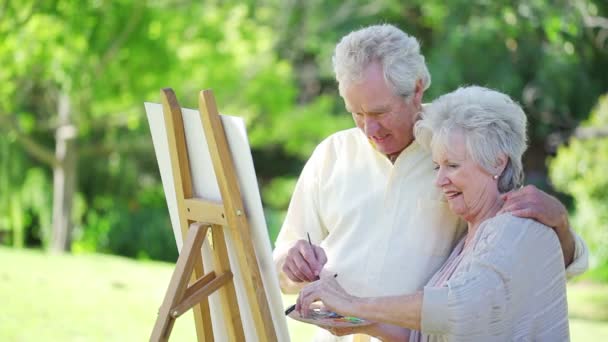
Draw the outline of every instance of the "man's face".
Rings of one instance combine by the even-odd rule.
[[[400,152],[413,142],[413,127],[420,104],[421,90],[418,97],[414,94],[406,99],[393,93],[384,80],[382,69],[379,63],[372,63],[365,69],[362,79],[346,88],[343,96],[346,108],[352,115],[356,124],[375,145],[376,149],[383,154],[392,155]],[[422,87],[417,85],[416,92]]]

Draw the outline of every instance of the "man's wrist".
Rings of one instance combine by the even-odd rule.
[[[575,244],[576,244],[574,235],[570,227],[569,223],[566,218],[565,223],[559,226],[561,227],[556,227],[556,233],[562,249],[564,260],[565,266],[567,267],[571,264],[574,259],[574,255],[576,247]]]
[[[553,227],[561,241],[565,238],[572,237],[572,235],[570,231],[570,226],[567,212],[560,215],[560,219],[558,224]]]

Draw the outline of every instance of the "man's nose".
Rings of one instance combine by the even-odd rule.
[[[376,118],[372,117],[365,117],[364,120],[364,125],[365,131],[368,136],[372,136],[377,134],[380,129],[381,126]]]

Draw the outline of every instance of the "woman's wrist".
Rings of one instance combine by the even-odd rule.
[[[406,328],[420,330],[420,320],[421,316],[423,292],[418,290],[415,294],[391,297],[380,297],[358,298],[354,301],[353,310],[348,314],[377,322],[400,326]]]
[[[352,295],[348,301],[348,305],[342,310],[341,314],[346,316],[361,317],[361,313],[366,313],[366,303],[368,298],[357,297]]]
[[[398,326],[381,323],[375,323],[369,327],[369,328],[366,332],[367,334],[380,340],[384,342],[400,341],[401,342],[409,340],[410,330],[406,328],[403,328]]]
[[[376,309],[374,305],[376,299],[372,297],[355,297],[352,301],[352,306],[349,315],[357,317],[367,316],[373,313]]]

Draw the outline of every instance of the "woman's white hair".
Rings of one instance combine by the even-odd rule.
[[[475,162],[491,174],[500,173],[498,181],[498,189],[502,193],[515,189],[523,184],[523,176],[522,157],[527,147],[526,132],[527,118],[522,108],[507,95],[487,88],[476,86],[469,86],[460,88],[437,99],[424,109],[421,119],[415,125],[414,131],[417,142],[428,149],[435,148],[438,143],[445,149],[449,149],[448,139],[451,133],[456,132],[462,133],[465,139],[467,152]],[[498,168],[500,155],[508,157],[507,164],[501,174]]]
[[[381,63],[384,73],[384,79],[396,95],[407,97],[415,92],[416,80],[421,79],[424,91],[430,86],[431,80],[424,57],[420,52],[419,42],[413,37],[408,35],[393,25],[384,24],[371,26],[352,32],[344,37],[337,45],[332,59],[334,71],[339,85],[340,94],[343,95],[347,87],[361,80],[365,68],[375,61]]]

